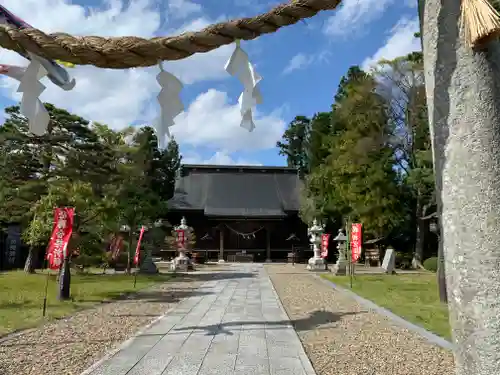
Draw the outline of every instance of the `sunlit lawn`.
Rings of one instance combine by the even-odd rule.
[[[71,276],[71,301],[61,302],[57,300],[57,284],[55,275],[50,276],[48,287],[47,308],[47,318],[57,318],[69,315],[78,310],[108,300],[118,297],[122,294],[150,286],[156,283],[166,281],[173,276],[165,274],[155,275],[138,275],[135,289],[132,281],[135,277],[123,274],[114,275],[76,274]],[[42,309],[46,278],[46,274],[41,272],[30,275],[20,271],[0,273],[0,335],[21,329],[31,327],[39,323],[42,318]]]
[[[434,274],[425,275],[419,274],[405,275],[359,275],[354,277],[352,291],[361,296],[372,301],[376,304],[385,308],[411,322],[450,340],[450,330],[447,305],[440,303],[438,293],[437,280]],[[349,277],[324,275],[324,277],[339,285],[349,289]]]

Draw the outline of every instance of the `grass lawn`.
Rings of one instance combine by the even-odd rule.
[[[359,275],[354,277],[352,291],[361,296],[372,301],[376,304],[387,309],[409,321],[447,339],[451,338],[448,317],[448,309],[446,305],[439,302],[438,290],[436,276],[432,274],[428,275],[416,274],[408,275]],[[349,276],[336,276],[322,275],[327,279],[347,289],[350,289]]]
[[[57,300],[57,288],[56,275],[51,275],[49,280],[46,318],[57,318],[69,315],[78,310],[109,299],[117,298],[120,294],[144,288],[169,279],[173,276],[165,274],[155,275],[138,275],[135,290],[133,284],[133,276],[123,275],[113,275],[77,274],[71,276],[71,301],[61,302]],[[0,272],[0,336],[17,330],[36,326],[42,319],[43,300],[47,274],[40,271],[36,274],[27,274],[21,271]]]

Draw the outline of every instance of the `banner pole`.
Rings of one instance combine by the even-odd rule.
[[[137,276],[138,271],[140,263],[140,248],[145,229],[144,225],[142,225],[141,228],[138,241],[136,248],[134,259],[135,267],[136,268],[134,274],[134,282],[133,287],[136,288]]]
[[[48,260],[45,261],[45,262],[47,270],[46,277],[44,292],[43,308],[42,313],[42,317],[44,317],[46,316],[47,298],[48,291],[48,287],[50,276],[50,270],[48,266]]]
[[[349,230],[350,220],[348,220],[346,231],[347,235],[347,253],[349,257],[349,270],[350,286],[351,290],[353,286],[352,283],[353,268],[352,255],[352,246],[350,246],[351,235],[351,231]]]

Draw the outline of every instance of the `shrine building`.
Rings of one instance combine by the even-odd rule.
[[[285,260],[292,249],[308,249],[307,227],[299,217],[299,194],[301,183],[296,169],[285,167],[250,166],[194,165],[182,165],[176,181],[174,195],[169,202],[168,221],[173,225],[178,225],[182,217],[186,217],[187,225],[193,228],[197,239],[194,251],[205,252],[206,258],[212,260],[238,261],[242,260],[260,262],[275,260]]]

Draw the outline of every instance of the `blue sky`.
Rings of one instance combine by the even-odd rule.
[[[416,0],[344,0],[336,11],[324,12],[313,18],[252,41],[241,43],[262,78],[260,88],[265,102],[258,106],[255,115],[256,130],[250,133],[239,127],[239,112],[237,101],[242,89],[240,83],[224,71],[224,64],[234,49],[234,45],[177,62],[165,64],[166,70],[176,75],[185,84],[181,96],[187,110],[176,118],[176,125],[170,129],[179,142],[186,162],[225,164],[247,164],[284,165],[285,161],[278,153],[274,146],[288,123],[297,115],[312,116],[315,112],[329,110],[340,79],[353,64],[367,67],[382,58],[393,58],[419,48],[418,41],[413,38],[413,33],[418,30]],[[200,29],[211,23],[244,16],[251,16],[268,10],[279,2],[240,0],[126,0],[77,0],[5,0],[3,5],[30,24],[47,32],[66,32],[76,35],[94,35],[111,36],[134,35],[149,37]],[[77,80],[77,86],[71,92],[64,92],[47,82],[47,88],[41,98],[92,120],[107,123],[115,128],[133,125],[151,124],[158,115],[159,107],[156,98],[160,89],[155,80],[158,68],[113,71],[89,67],[78,67],[69,71]],[[19,94],[15,93],[18,83],[4,77],[1,81],[0,104],[4,107],[19,101]],[[26,66],[26,61],[9,51],[0,51],[0,62]]]

